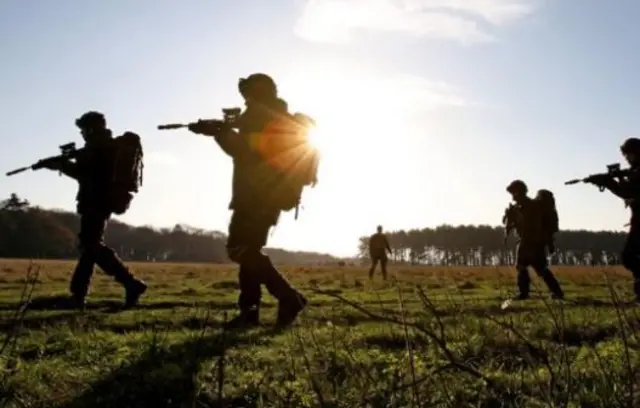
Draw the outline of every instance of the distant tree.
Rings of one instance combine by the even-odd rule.
[[[475,266],[505,265],[513,263],[515,246],[512,238],[506,246],[503,241],[503,227],[484,225],[464,225],[458,226],[442,225],[435,228],[431,228],[391,231],[386,232],[393,250],[392,262],[428,265]],[[589,265],[614,264],[619,262],[619,254],[625,239],[625,232],[607,231],[565,230],[556,234],[558,251],[551,259],[553,264],[574,265]],[[358,256],[365,261],[368,257],[368,236],[359,237]]]
[[[16,193],[12,193],[9,198],[0,202],[0,210],[7,211],[23,211],[29,208],[30,203],[26,200],[22,200]]]
[[[68,258],[75,257],[79,219],[77,215],[69,212],[31,207],[28,201],[12,194],[9,198],[0,202],[0,257],[33,258]],[[185,225],[177,225],[172,228],[134,227],[115,220],[110,220],[105,239],[125,260],[145,261],[194,262],[212,262],[216,263],[229,262],[226,252],[226,235],[219,231],[209,231]],[[273,249],[266,249],[273,252],[274,262],[285,263],[304,263],[335,262],[336,258],[329,255],[306,252],[295,252]]]

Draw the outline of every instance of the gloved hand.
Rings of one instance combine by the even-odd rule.
[[[216,137],[228,130],[228,127],[222,121],[214,120],[216,121],[199,121],[188,125],[189,130],[194,133],[203,135]]]

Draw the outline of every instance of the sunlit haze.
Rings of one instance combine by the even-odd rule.
[[[298,221],[286,212],[270,237],[269,246],[350,256],[356,253],[359,236],[372,234],[379,223],[388,230],[430,227],[442,224],[498,224],[509,198],[504,188],[513,178],[522,178],[533,191],[543,187],[555,191],[562,229],[622,229],[629,216],[621,201],[588,185],[563,186],[564,181],[604,170],[607,164],[623,161],[618,147],[625,138],[639,134],[640,60],[636,52],[640,30],[635,20],[640,13],[640,1],[449,0],[195,0],[184,3],[166,0],[92,2],[36,0],[0,3],[0,45],[2,65],[0,80],[0,160],[5,172],[57,153],[58,146],[69,141],[82,142],[73,120],[87,110],[102,110],[115,133],[130,129],[143,136],[146,163],[143,188],[121,220],[133,224],[168,228],[178,223],[227,232],[231,186],[231,159],[210,139],[181,130],[157,131],[157,124],[221,117],[221,108],[242,105],[236,86],[238,78],[257,71],[273,75],[291,111],[307,113],[317,121],[312,140],[323,153],[318,185],[305,193]],[[42,207],[74,210],[76,183],[47,170],[0,178],[0,192],[6,196],[13,192]]]

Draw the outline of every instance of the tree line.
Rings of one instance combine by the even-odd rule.
[[[7,199],[0,202],[0,258],[11,258],[74,259],[77,255],[77,233],[79,226],[79,217],[74,213],[31,206],[29,202],[13,194]],[[113,248],[124,260],[135,261],[229,263],[226,251],[226,234],[219,231],[210,231],[179,224],[171,228],[136,227],[114,220],[110,220],[104,242]],[[330,255],[310,252],[295,252],[272,248],[268,248],[264,251],[269,254],[274,262],[281,264],[313,264],[339,261]]]
[[[421,265],[458,266],[484,266],[513,264],[515,256],[515,243],[512,237],[505,244],[503,227],[484,225],[465,225],[459,226],[444,225],[434,228],[429,228],[391,231],[386,233],[392,248],[391,262]],[[28,201],[13,194],[7,199],[0,202],[0,258],[30,258],[71,259],[77,256],[76,241],[80,218],[74,213],[31,206]],[[184,262],[200,262],[223,263],[229,262],[225,248],[226,234],[219,231],[211,231],[179,224],[171,228],[136,227],[111,219],[105,240],[123,259],[131,261]],[[557,252],[550,259],[553,264],[572,265],[605,264],[620,264],[619,253],[625,241],[625,233],[609,231],[564,230],[556,234]],[[278,264],[320,264],[344,262],[330,255],[311,252],[294,252],[281,249],[268,248],[264,251]],[[358,257],[366,262],[368,258],[368,236],[359,238]]]
[[[511,265],[515,258],[515,238],[511,237],[505,242],[503,227],[484,225],[463,225],[459,226],[443,225],[435,228],[431,228],[391,231],[386,233],[392,250],[391,261],[404,263],[447,266],[478,266]],[[563,230],[556,234],[556,252],[550,259],[551,264],[570,265],[614,265],[620,263],[620,253],[626,238],[626,233],[613,231]],[[358,253],[361,258],[367,259],[369,236],[364,236],[359,239]]]

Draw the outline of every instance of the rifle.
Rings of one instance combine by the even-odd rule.
[[[185,124],[181,123],[174,123],[161,125],[157,126],[158,130],[172,130],[176,129],[189,127],[191,125],[202,124],[206,124],[214,126],[217,125],[219,126],[224,125],[234,128],[238,128],[238,120],[241,112],[241,108],[222,108],[223,120],[217,119],[199,119],[198,121]]]
[[[593,183],[599,180],[606,179],[623,178],[629,175],[631,169],[621,169],[620,164],[616,163],[617,164],[611,164],[606,166],[608,172],[604,173],[593,174],[583,178],[570,180],[564,183],[566,185],[571,185],[576,184],[581,182],[586,183]],[[597,186],[601,192],[606,189],[602,186]]]
[[[62,154],[55,156],[53,156],[38,160],[35,164],[10,171],[6,173],[6,176],[11,176],[29,170],[38,170],[45,167],[49,164],[68,160],[74,158],[81,149],[76,149],[76,146],[74,142],[73,142],[58,146]]]
[[[505,239],[509,236],[511,232],[515,227],[515,212],[517,209],[514,203],[510,203],[508,207],[505,209],[504,214],[502,219],[502,223],[505,228]]]

